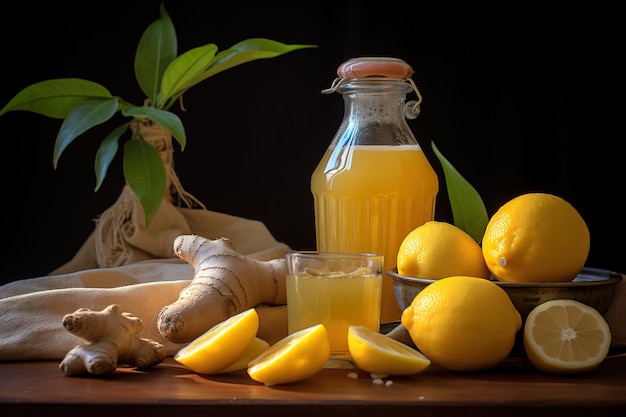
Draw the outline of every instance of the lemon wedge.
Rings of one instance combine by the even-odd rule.
[[[359,368],[367,372],[382,375],[406,375],[418,373],[423,371],[431,365],[431,361],[420,352],[402,343],[383,334],[377,332],[365,326],[359,326],[353,325],[348,327],[348,346],[352,359]]]
[[[611,342],[611,334],[608,324],[602,315],[595,309],[578,301],[567,299],[557,299],[548,301],[537,306],[530,312],[526,320],[523,337],[525,351],[530,362],[539,370],[547,373],[560,374],[570,373],[575,374],[587,372],[596,368],[607,356]]]
[[[259,323],[259,318],[255,309],[251,308],[231,317],[216,325],[181,349],[175,354],[174,359],[188,368],[198,373],[209,374],[220,372],[238,359],[252,344],[257,334]]]
[[[310,377],[322,370],[330,355],[330,348],[327,330],[321,323],[293,333],[275,343],[248,364],[247,372],[252,379],[267,385],[284,384],[299,381]]]
[[[249,362],[257,357],[266,350],[270,347],[269,343],[262,339],[255,337],[251,345],[232,363],[225,368],[217,370],[212,373],[217,374],[229,373],[247,369]]]

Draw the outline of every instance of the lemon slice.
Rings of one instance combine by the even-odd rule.
[[[607,322],[597,310],[578,301],[567,299],[549,300],[537,306],[530,312],[526,320],[523,337],[526,354],[533,366],[544,372],[557,374],[570,373],[582,373],[590,371],[597,367],[607,356],[611,341],[610,329]]]
[[[353,325],[348,327],[348,346],[352,359],[359,368],[370,373],[382,375],[406,375],[418,373],[423,371],[430,366],[431,362],[428,358],[418,351],[392,338],[377,332],[365,326],[359,326]]]
[[[217,370],[213,373],[218,374],[229,373],[247,369],[248,363],[257,357],[266,350],[270,347],[269,343],[262,339],[255,337],[251,345],[232,363],[225,368]]]
[[[205,374],[212,374],[225,368],[231,364],[249,348],[256,336],[259,324],[259,318],[255,309],[251,308],[231,317],[216,325],[181,349],[175,354],[174,359],[188,368],[198,373]]]
[[[289,383],[299,381],[311,377],[322,369],[330,356],[330,349],[327,330],[321,323],[293,333],[280,340],[249,363],[247,372],[253,380],[269,385]]]

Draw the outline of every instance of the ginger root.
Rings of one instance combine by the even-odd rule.
[[[126,312],[120,313],[117,305],[113,304],[100,311],[94,311],[87,308],[81,308],[70,314],[66,314],[63,318],[62,323],[65,329],[87,341],[89,343],[77,345],[67,353],[59,366],[66,376],[70,376],[82,374],[91,374],[99,376],[113,373],[119,365],[128,365],[140,368],[147,368],[158,364],[166,358],[166,350],[163,345],[150,339],[141,338],[136,335],[144,328],[142,322],[138,317]]]
[[[193,266],[195,274],[191,282],[180,294],[178,300],[162,309],[158,316],[157,325],[159,331],[166,339],[179,343],[190,342],[212,327],[234,315],[261,304],[270,305],[286,305],[285,270],[284,259],[260,260],[248,257],[237,252],[234,248],[230,239],[224,237],[212,240],[196,235],[181,235],[174,240],[174,253],[180,258]]]

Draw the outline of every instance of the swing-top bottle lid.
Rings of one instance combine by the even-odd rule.
[[[411,66],[401,59],[388,57],[361,57],[359,58],[353,58],[348,60],[339,66],[337,70],[337,75],[342,78],[386,77],[402,79],[410,78],[413,74],[413,70]]]

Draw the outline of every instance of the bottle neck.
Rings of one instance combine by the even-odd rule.
[[[361,79],[353,79],[341,85],[337,91],[342,94],[344,101],[344,117],[340,131],[336,137],[337,144],[370,145],[393,145],[416,144],[416,140],[409,128],[404,117],[406,94],[412,90],[411,86],[399,79],[381,78],[363,78]]]

